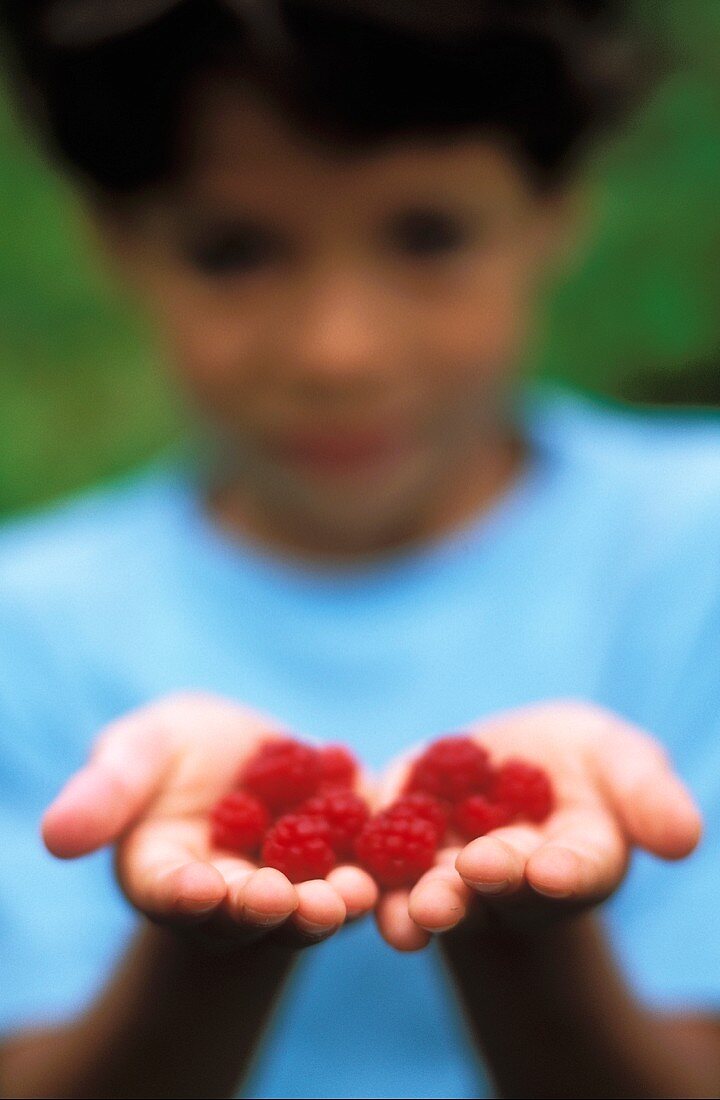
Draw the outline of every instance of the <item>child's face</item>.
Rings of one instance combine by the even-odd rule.
[[[222,440],[231,473],[265,508],[342,536],[401,524],[419,510],[440,507],[508,439],[504,410],[524,345],[539,282],[561,234],[562,202],[540,197],[511,156],[490,139],[462,137],[443,145],[395,141],[382,149],[343,155],[297,135],[261,100],[220,86],[203,90],[186,133],[188,170],[172,188],[142,199],[113,235],[125,269],[162,331],[187,390]]]

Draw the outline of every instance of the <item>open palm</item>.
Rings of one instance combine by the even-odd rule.
[[[277,725],[257,713],[208,695],[173,696],[129,715],[109,727],[98,740],[88,765],[73,777],[45,815],[43,829],[48,848],[61,858],[73,858],[116,843],[119,882],[132,905],[156,921],[197,928],[214,937],[241,943],[268,934],[287,940],[288,934],[320,939],[376,906],[379,929],[389,944],[403,951],[425,947],[433,933],[445,932],[462,922],[479,896],[508,920],[543,921],[598,902],[613,892],[622,881],[633,846],[667,859],[682,858],[692,850],[700,836],[700,816],[657,741],[602,709],[573,703],[546,704],[504,714],[469,730],[498,762],[516,755],[540,765],[551,775],[557,797],[554,812],[540,825],[516,823],[468,843],[441,850],[435,865],[412,890],[388,890],[378,899],[378,888],[366,871],[350,866],[336,868],[324,879],[292,885],[280,872],[211,848],[208,814],[262,738],[279,731]],[[412,757],[408,756],[389,768],[379,789],[379,805],[392,801],[402,786]]]
[[[469,730],[497,762],[519,756],[543,767],[550,776],[556,792],[556,808],[541,825],[516,823],[462,845],[440,851],[436,864],[411,891],[392,891],[381,897],[377,912],[379,928],[389,943],[404,951],[424,947],[432,933],[449,931],[464,919],[478,896],[510,921],[543,922],[603,900],[617,888],[625,873],[632,848],[637,846],[667,860],[686,857],[698,842],[701,830],[700,817],[689,795],[677,777],[660,745],[646,734],[602,709],[572,702],[540,705],[508,713]],[[382,800],[392,801],[407,774],[408,760],[390,770]]]
[[[242,763],[253,753],[261,739],[279,730],[276,724],[256,713],[208,695],[173,696],[129,715],[107,728],[96,744],[88,765],[73,777],[44,816],[43,833],[48,848],[60,858],[74,858],[115,842],[119,882],[131,904],[155,921],[202,930],[203,935],[241,943],[265,935],[323,938],[350,919],[373,909],[378,891],[369,875],[355,867],[336,867],[327,878],[293,885],[280,872],[219,851],[211,846],[208,815],[215,802],[228,791]]]

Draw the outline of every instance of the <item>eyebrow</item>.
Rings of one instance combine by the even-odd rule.
[[[183,5],[185,0],[52,0],[39,17],[39,31],[48,44],[60,49],[88,48],[143,29]],[[277,0],[215,0],[215,2],[237,18],[251,38],[255,47],[259,47],[276,57],[290,48],[290,36]]]

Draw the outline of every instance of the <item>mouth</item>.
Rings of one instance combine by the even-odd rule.
[[[312,475],[343,477],[379,471],[400,459],[407,449],[408,443],[399,432],[384,428],[359,428],[338,429],[319,428],[311,431],[296,431],[283,436],[274,449],[282,462]]]

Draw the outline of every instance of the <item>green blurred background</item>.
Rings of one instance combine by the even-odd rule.
[[[659,403],[720,404],[720,0],[638,0],[638,18],[668,33],[676,62],[621,136],[597,153],[587,171],[597,199],[597,222],[590,249],[580,268],[550,295],[543,345],[534,351],[535,366],[543,373],[611,397]],[[182,417],[164,383],[156,352],[140,321],[104,277],[72,194],[46,167],[12,114],[6,94],[0,94],[0,209],[3,227],[0,255],[0,513],[5,514],[47,500],[137,464],[178,436]]]

